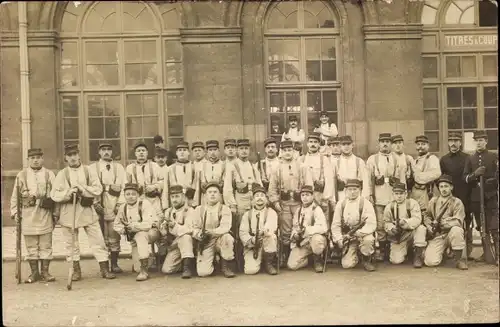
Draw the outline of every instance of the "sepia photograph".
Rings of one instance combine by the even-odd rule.
[[[498,0],[171,0],[163,1],[0,1],[0,89],[2,268],[2,323],[6,326],[214,326],[460,324],[500,323],[499,228],[498,44]]]

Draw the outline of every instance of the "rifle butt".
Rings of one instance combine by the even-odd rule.
[[[67,284],[67,289],[68,291],[72,290],[72,279],[74,271],[74,268],[71,266],[68,273]]]
[[[22,255],[21,250],[21,235],[22,231],[20,219],[19,220],[16,224],[16,271],[15,273],[17,284],[20,284],[21,282],[22,277],[21,268]]]
[[[482,246],[484,255],[484,259],[486,263],[496,265],[496,260],[491,241],[489,232],[486,228],[485,204],[484,193],[484,177],[480,175],[480,214],[481,230],[481,234]]]

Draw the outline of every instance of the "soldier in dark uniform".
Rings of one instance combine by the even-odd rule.
[[[470,212],[470,199],[471,187],[464,181],[463,174],[466,160],[470,156],[462,151],[462,132],[450,132],[448,138],[449,153],[443,156],[440,160],[440,166],[442,174],[452,176],[453,186],[452,195],[460,199],[464,205],[465,211],[467,254],[469,257],[472,250],[472,218]]]
[[[489,152],[486,148],[488,137],[485,131],[475,131],[473,137],[476,143],[476,152],[466,160],[464,170],[464,179],[471,187],[471,211],[474,215],[478,231],[481,227],[480,214],[480,185],[479,187],[480,176],[483,176],[484,184],[484,210],[485,214],[486,230],[494,239],[496,259],[498,265],[499,237],[498,195],[498,159],[496,154]]]

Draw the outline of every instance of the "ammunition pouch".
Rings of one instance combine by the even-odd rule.
[[[425,190],[427,188],[427,184],[424,184],[414,183],[414,188],[420,190]]]
[[[32,207],[36,205],[36,199],[37,198],[29,196],[31,197],[22,198],[21,203],[22,201],[22,206],[26,208],[28,207]]]
[[[236,188],[237,193],[244,194],[248,193],[249,192],[249,188],[247,184],[245,187],[241,188]]]
[[[265,180],[262,180],[263,187],[264,187],[267,192],[269,188],[269,181]]]
[[[345,189],[345,185],[344,181],[343,181],[339,179],[337,179],[337,191],[343,191]]]
[[[301,201],[300,194],[301,193],[296,191],[292,191],[286,192],[282,191],[280,195],[280,196],[281,201],[288,201],[293,200],[299,202]]]
[[[187,189],[186,187],[186,191],[185,194],[187,199],[189,200],[193,200],[195,195],[195,189],[188,187]]]
[[[104,216],[104,209],[102,205],[103,204],[97,203],[95,205],[94,203],[94,208],[97,214],[102,217]]]
[[[427,229],[426,234],[426,241],[432,240],[435,236],[435,232],[432,232]]]
[[[315,181],[313,186],[315,192],[323,192],[325,187],[325,185],[324,181]]]
[[[55,202],[49,197],[44,197],[42,198],[41,198],[39,203],[39,207],[48,210],[53,210],[55,205]]]
[[[350,229],[350,227],[346,225],[342,225],[344,226],[341,226],[341,230],[342,234],[345,234],[349,233]]]
[[[127,241],[129,242],[133,241],[136,234],[136,232],[125,232],[126,238]]]
[[[143,186],[139,186],[138,190],[139,196],[142,196],[144,193],[144,187]]]
[[[146,197],[151,198],[155,198],[160,196],[162,194],[157,190],[152,190],[154,191],[146,192],[145,195]]]
[[[413,188],[413,187],[415,184],[414,178],[411,176],[407,179],[406,183],[408,192],[409,191]]]
[[[394,186],[395,183],[400,181],[399,180],[399,179],[393,176],[392,175],[389,179],[389,184],[391,187]]]
[[[87,197],[81,196],[79,201],[81,206],[87,208],[85,207],[90,207],[92,206],[94,202],[94,198],[92,197]]]
[[[169,233],[165,236],[165,242],[167,246],[171,246],[175,240],[175,236]]]
[[[384,176],[380,176],[382,177],[378,177],[374,178],[374,184],[378,186],[384,185],[385,181],[385,180]]]
[[[114,190],[110,187],[108,191],[109,194],[114,197],[118,197],[120,196],[121,190],[119,191]]]

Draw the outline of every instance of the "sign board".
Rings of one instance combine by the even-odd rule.
[[[470,35],[445,35],[445,46],[448,48],[481,47],[496,47],[498,43],[498,34],[486,34],[480,35],[472,34]]]
[[[471,154],[475,152],[476,150],[476,146],[475,142],[473,138],[473,132],[464,132],[463,135],[463,152]]]

